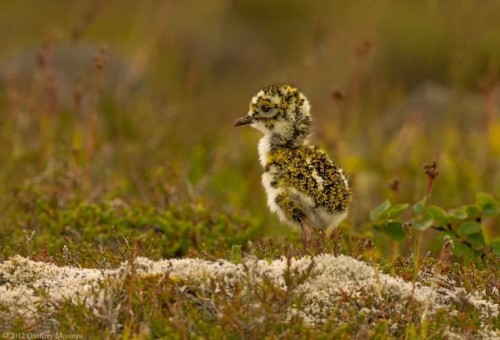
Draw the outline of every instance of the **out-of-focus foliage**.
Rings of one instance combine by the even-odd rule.
[[[204,2],[190,1],[150,1],[40,2],[10,1],[0,3],[0,27],[3,37],[0,43],[0,219],[4,257],[8,254],[10,236],[23,237],[22,229],[36,230],[38,236],[51,233],[54,222],[38,218],[37,202],[51,200],[54,209],[76,209],[82,204],[105,205],[117,198],[129,204],[168,209],[179,206],[200,205],[216,214],[252,216],[253,223],[261,226],[263,236],[289,233],[267,210],[259,179],[260,170],[255,151],[259,133],[250,129],[233,129],[232,120],[245,112],[249,98],[261,87],[278,81],[296,84],[309,96],[313,105],[314,131],[313,142],[322,145],[347,172],[355,195],[349,221],[354,234],[370,235],[371,229],[363,227],[373,206],[389,195],[396,202],[416,201],[425,194],[426,186],[420,168],[427,161],[438,160],[442,172],[433,190],[432,203],[446,210],[472,200],[477,192],[500,192],[499,109],[500,26],[497,19],[500,6],[495,0],[478,4],[447,1],[380,3],[365,1],[217,1]],[[481,228],[490,241],[498,235],[498,218]],[[388,227],[399,242],[404,240],[393,223]],[[382,250],[386,239],[375,234],[375,240]],[[428,242],[429,249],[439,249],[440,242]],[[397,190],[388,188],[388,182],[397,183]],[[91,236],[97,230],[86,230]]]
[[[4,230],[36,229],[40,236],[47,227],[37,222],[30,225],[14,224],[19,199],[33,205],[41,192],[63,206],[83,200],[96,203],[115,198],[157,206],[161,202],[183,205],[194,200],[219,213],[246,214],[266,228],[265,236],[289,232],[266,210],[255,147],[260,134],[250,129],[233,129],[232,121],[245,112],[249,98],[261,87],[278,81],[298,85],[310,98],[313,106],[314,128],[313,142],[322,145],[347,172],[355,194],[349,222],[354,231],[364,233],[369,211],[385,197],[397,194],[395,201],[416,201],[425,194],[425,180],[420,173],[422,164],[437,159],[442,172],[433,191],[432,203],[447,210],[472,200],[477,192],[499,192],[500,182],[498,138],[500,95],[498,82],[500,53],[499,3],[489,0],[480,5],[447,1],[380,3],[364,1],[221,1],[151,1],[39,2],[11,1],[0,3],[0,28],[4,35],[0,43],[0,130],[0,193],[1,225]],[[485,232],[498,236],[498,219]],[[386,186],[396,177],[398,182],[397,193]]]
[[[499,228],[500,156],[500,1],[318,1],[279,0],[37,1],[0,1],[0,261],[15,254],[60,264],[104,268],[137,256],[160,257],[194,256],[212,259],[223,257],[238,263],[247,252],[261,259],[277,258],[290,251],[296,255],[297,234],[279,223],[266,206],[256,149],[260,132],[247,128],[233,128],[233,120],[246,112],[249,100],[260,88],[276,82],[297,85],[311,100],[314,132],[311,141],[322,146],[346,172],[354,194],[349,219],[331,237],[314,240],[310,253],[342,253],[385,264],[384,270],[416,282],[419,268],[433,267],[438,274],[461,275],[470,293],[476,285],[492,296],[498,260],[487,246],[498,247]],[[146,295],[135,294],[137,285],[132,279],[120,314],[121,328],[109,334],[166,336],[165,325],[184,335],[243,334],[240,319],[257,320],[257,316],[243,308],[235,314],[232,300],[223,301],[228,307],[221,322],[208,318],[195,295],[159,281],[139,283]],[[388,336],[392,323],[383,319],[365,329],[349,314],[343,314],[345,328],[335,328],[329,323],[315,331],[298,322],[290,330],[294,334]],[[111,319],[97,322],[89,310],[63,305],[59,310],[62,330],[102,331]],[[419,314],[415,320],[406,319],[406,338],[422,338],[434,331],[441,336],[451,336],[437,315],[427,323]],[[478,311],[463,305],[457,317],[468,321],[456,326],[462,331],[479,327]],[[432,185],[432,197],[422,166],[434,160],[440,165],[440,173]],[[289,325],[268,320],[268,331],[285,335]],[[467,269],[446,264],[454,254],[453,261],[477,264]],[[12,320],[16,329],[26,327],[22,320]],[[428,254],[427,258],[415,261],[411,254]],[[156,296],[161,303],[149,304],[148,296]],[[405,202],[415,202],[413,216]],[[151,312],[136,312],[146,305]],[[242,301],[255,298],[242,293]]]

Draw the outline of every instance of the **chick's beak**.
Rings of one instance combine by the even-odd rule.
[[[246,115],[246,116],[239,118],[234,122],[234,127],[243,125],[250,124],[253,122],[253,117],[249,115]]]

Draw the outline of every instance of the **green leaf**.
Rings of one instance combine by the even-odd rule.
[[[392,221],[387,224],[383,226],[383,231],[392,239],[397,241],[401,241],[405,239],[406,234],[402,223],[396,221]]]
[[[448,210],[448,213],[449,217],[460,220],[466,219],[467,218],[467,214],[466,207],[458,207],[460,208],[452,209]]]
[[[390,207],[390,208],[387,212],[387,217],[391,219],[395,218],[401,215],[402,212],[408,208],[409,204],[407,203],[400,203]]]
[[[472,205],[470,205],[465,207],[466,209],[467,216],[469,216],[471,218],[475,218],[479,216],[480,215],[480,211],[479,210],[476,206]]]
[[[477,193],[476,198],[476,205],[483,214],[487,216],[493,216],[497,215],[499,210],[500,210],[500,203],[492,196],[488,194],[482,193]]]
[[[475,252],[466,245],[459,240],[455,240],[454,244],[454,248],[453,251],[454,255],[460,256],[466,258],[470,258],[476,256]]]
[[[434,223],[434,220],[430,214],[425,214],[424,216],[417,219],[412,225],[413,228],[417,230],[426,230],[430,228]]]
[[[441,225],[445,225],[446,224],[447,214],[445,210],[440,207],[433,205],[432,205],[427,208],[427,211],[437,223]]]
[[[498,205],[498,203],[493,196],[488,194],[482,193],[477,193],[476,196],[476,204],[481,207],[482,206],[483,206],[486,204],[494,204]]]
[[[485,244],[484,238],[482,234],[483,233],[475,233],[475,234],[467,236],[467,240],[474,245],[481,247],[483,247]]]
[[[389,209],[391,205],[390,201],[386,199],[384,202],[375,208],[370,212],[370,219],[373,221],[381,219],[382,215]]]
[[[478,233],[481,231],[481,224],[477,222],[473,221],[468,221],[463,223],[462,223],[459,228],[461,234],[466,235],[470,235]]]
[[[482,212],[484,216],[491,216],[491,217],[495,216],[499,214],[499,209],[495,205],[488,203],[489,204],[485,204],[482,208]]]
[[[423,199],[417,202],[413,207],[414,212],[420,215],[423,214],[425,207],[425,198],[423,198]]]
[[[493,250],[493,253],[494,251],[495,255],[500,256],[500,239],[497,239],[490,243],[489,242],[489,246],[492,246]]]

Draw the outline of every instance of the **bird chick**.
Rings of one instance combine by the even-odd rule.
[[[334,228],[347,216],[351,195],[346,177],[342,169],[330,160],[324,151],[315,146],[309,145],[307,141],[311,128],[310,104],[306,97],[296,88],[288,85],[273,85],[259,91],[250,102],[248,114],[236,120],[233,126],[250,125],[264,134],[258,145],[259,159],[264,170],[262,182],[265,189],[270,210],[278,215],[281,221],[301,228],[305,250],[312,240],[312,228],[323,230]]]

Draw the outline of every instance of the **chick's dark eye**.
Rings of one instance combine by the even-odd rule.
[[[263,105],[261,108],[262,111],[266,113],[270,111],[271,107],[267,105]]]

